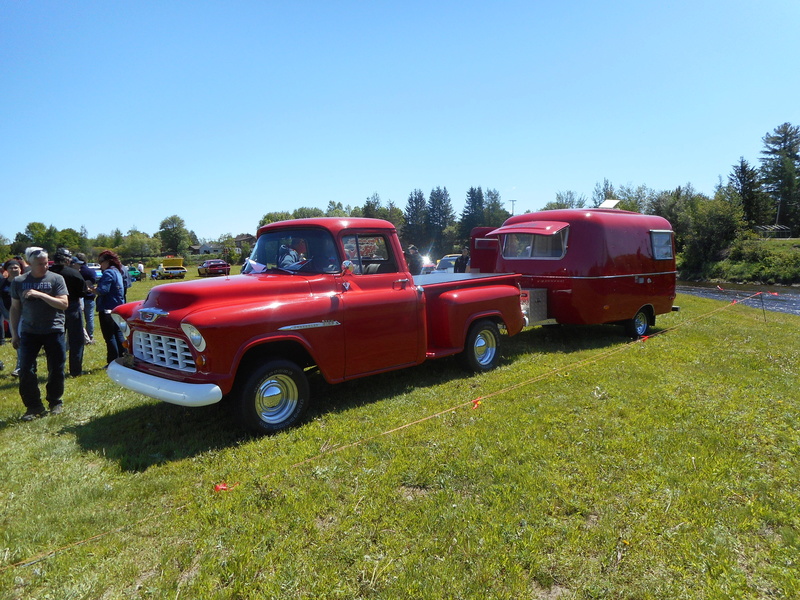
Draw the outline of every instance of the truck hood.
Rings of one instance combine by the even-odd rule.
[[[280,297],[284,299],[289,296],[306,296],[312,292],[308,279],[302,276],[277,273],[269,274],[257,274],[237,275],[228,277],[166,284],[156,286],[149,292],[147,299],[137,308],[142,309],[150,308],[173,313],[180,312],[182,317],[189,313],[219,306],[234,311],[239,306],[260,302],[268,302],[271,298]]]

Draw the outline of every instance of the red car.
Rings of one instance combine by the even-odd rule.
[[[225,275],[230,275],[230,266],[226,261],[219,259],[211,259],[205,261],[200,265],[198,267],[198,275],[202,277],[208,276]]]

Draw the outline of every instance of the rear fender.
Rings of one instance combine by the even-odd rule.
[[[524,317],[520,304],[520,292],[518,287],[507,285],[496,285],[444,292],[428,305],[428,321],[429,347],[448,348],[463,348],[470,325],[478,319],[489,318],[506,328],[509,335],[515,335],[524,327]]]

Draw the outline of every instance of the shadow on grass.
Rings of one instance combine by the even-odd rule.
[[[388,399],[418,389],[445,383],[469,376],[455,356],[426,362],[417,366],[354,380],[333,386],[329,385],[320,377],[313,377],[311,381],[311,392],[314,399],[308,414],[307,420],[332,412],[339,412]],[[511,364],[532,353],[572,353],[589,350],[599,350],[630,342],[631,338],[625,336],[623,328],[612,326],[549,326],[528,329],[511,338],[501,337],[501,364]]]
[[[96,453],[109,460],[117,461],[124,471],[143,472],[151,466],[188,458],[210,451],[232,446],[250,437],[239,429],[230,411],[230,400],[208,407],[188,408],[162,403],[149,403],[95,418],[89,422],[63,428],[65,432],[72,433],[83,450]],[[313,402],[305,422],[324,414],[340,412],[389,399],[417,389],[449,382],[464,377],[465,373],[454,356],[409,368],[359,379],[333,386],[326,383],[317,372],[312,372],[310,379]],[[509,365],[529,353],[568,353],[605,348],[627,342],[628,338],[621,335],[622,329],[605,326],[559,326],[526,330],[514,338],[502,338],[502,362]]]
[[[118,462],[121,470],[137,472],[144,471],[151,466],[192,457],[205,452],[235,445],[243,436],[236,426],[227,409],[227,403],[192,409],[163,403],[148,403],[96,418],[89,422],[65,427],[62,432],[75,434],[78,445],[86,452],[93,452],[109,460]]]

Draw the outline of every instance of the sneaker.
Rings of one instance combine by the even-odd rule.
[[[44,417],[47,413],[47,411],[43,409],[39,411],[32,411],[30,410],[25,413],[21,418],[22,421],[31,421],[37,418]]]
[[[19,369],[16,369],[12,371],[11,375],[14,377],[19,377]]]
[[[50,414],[53,415],[57,415],[62,413],[63,411],[63,407],[62,403],[58,403],[50,406]]]

